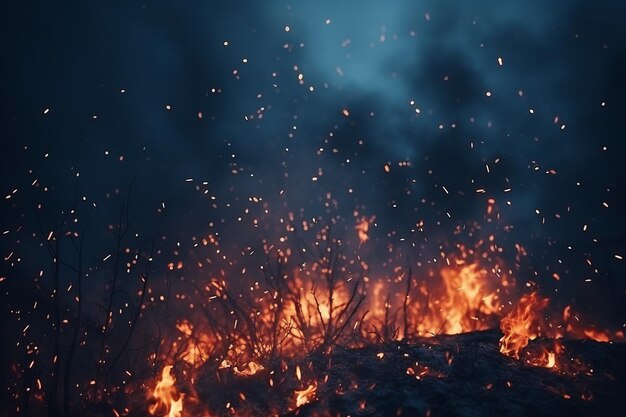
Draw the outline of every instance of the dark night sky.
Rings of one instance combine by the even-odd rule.
[[[484,221],[487,199],[494,198],[501,218],[493,226],[504,249],[503,258],[512,260],[515,242],[527,248],[530,260],[517,279],[540,281],[547,291],[600,294],[624,305],[624,265],[615,255],[626,255],[624,139],[626,43],[621,2],[372,1],[214,2],[94,2],[63,6],[48,2],[13,2],[3,8],[0,25],[2,37],[1,75],[2,183],[1,231],[3,296],[7,296],[14,280],[48,260],[31,247],[39,212],[44,224],[53,223],[78,195],[82,217],[95,217],[90,248],[94,265],[106,252],[105,223],[114,219],[133,177],[132,210],[138,217],[138,234],[167,236],[172,248],[180,241],[180,260],[189,256],[194,238],[218,232],[224,253],[234,256],[243,248],[289,235],[279,221],[294,211],[298,231],[303,219],[342,222],[347,240],[354,239],[354,211],[377,220],[366,249],[373,264],[385,258],[388,246],[403,247],[412,259],[427,263],[441,241],[453,241],[453,227]],[[551,277],[555,270],[562,278],[557,284]],[[423,231],[414,230],[423,219]]]

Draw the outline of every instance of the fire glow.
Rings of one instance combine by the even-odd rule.
[[[183,402],[184,394],[178,394],[174,384],[176,380],[172,377],[171,372],[173,366],[169,365],[164,367],[161,375],[161,379],[156,385],[153,394],[156,403],[148,407],[149,413],[153,415],[163,415],[169,417],[180,417],[183,409]]]
[[[216,354],[216,347],[226,335],[205,331],[195,331],[191,322],[184,320],[176,326],[188,339],[179,358],[198,371],[214,356],[222,360],[219,369],[240,377],[249,377],[265,371],[264,364],[278,358],[295,357],[321,349],[332,349],[333,345],[356,346],[393,341],[409,342],[444,334],[450,335],[491,329],[498,324],[503,334],[499,344],[500,352],[530,366],[557,369],[562,346],[556,339],[552,349],[544,349],[537,353],[525,352],[529,342],[541,335],[551,335],[549,328],[542,328],[541,318],[550,301],[535,290],[523,295],[507,310],[503,300],[509,299],[514,279],[502,273],[495,284],[488,270],[477,262],[470,262],[464,253],[439,271],[439,284],[434,286],[419,281],[410,270],[398,269],[394,287],[405,290],[393,292],[383,281],[369,280],[369,301],[360,281],[348,282],[341,279],[334,266],[333,251],[307,267],[293,270],[290,281],[273,282],[274,290],[256,299],[257,305],[247,317],[231,309],[234,325],[226,333],[230,341],[226,352]],[[169,396],[168,417],[176,416],[182,406],[182,394],[173,402],[171,383],[168,366],[155,390],[155,397],[163,398],[163,391]],[[224,305],[237,308],[225,282],[212,281],[206,290],[214,294],[207,305]],[[304,387],[293,391],[296,408],[316,400],[319,385],[326,381],[313,381]],[[429,377],[445,378],[445,374],[431,371],[426,367],[407,367],[407,374],[419,379]],[[595,335],[591,329],[574,329],[570,322],[568,331],[579,336]],[[298,382],[303,379],[302,366],[296,365],[294,373]],[[268,377],[268,386],[273,387],[277,374]],[[599,331],[596,341],[608,337]],[[357,229],[361,243],[368,239],[361,239],[362,229]],[[154,414],[159,402],[148,411]],[[287,365],[282,365],[281,373],[288,371]],[[561,337],[561,333],[552,331],[552,336]],[[384,359],[384,353],[378,353],[377,358]],[[227,403],[231,410],[235,410],[233,403]],[[247,397],[241,392],[240,397],[244,401]],[[272,273],[270,280],[278,278]],[[449,364],[455,359],[450,355]],[[365,305],[367,311],[360,314]]]

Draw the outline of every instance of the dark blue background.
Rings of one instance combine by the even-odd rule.
[[[624,266],[614,255],[626,255],[624,139],[626,41],[621,2],[461,1],[125,2],[96,1],[87,3],[15,2],[4,6],[0,17],[1,61],[2,194],[10,197],[0,203],[2,257],[13,254],[2,266],[5,287],[25,262],[34,268],[47,261],[31,250],[24,237],[37,233],[37,217],[50,224],[80,196],[83,214],[106,222],[115,217],[129,184],[136,178],[132,199],[140,234],[165,236],[184,261],[192,249],[193,238],[218,233],[223,249],[234,257],[241,250],[286,235],[280,220],[293,211],[299,231],[302,219],[342,220],[346,234],[353,239],[354,211],[377,218],[369,241],[370,260],[384,261],[388,245],[402,246],[414,260],[428,262],[430,254],[423,244],[453,241],[452,229],[485,220],[486,199],[494,198],[501,218],[493,228],[505,250],[503,256],[512,263],[515,242],[529,250],[529,266],[518,273],[520,283],[531,279],[573,298],[589,294],[590,309],[624,313]],[[103,226],[92,232],[93,260],[106,255]],[[263,204],[250,202],[251,196],[262,197]],[[557,284],[551,276],[556,271],[562,279]],[[259,229],[251,221],[263,217]],[[422,232],[414,225],[423,220]]]

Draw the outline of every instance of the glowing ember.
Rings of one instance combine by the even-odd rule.
[[[363,216],[357,223],[355,227],[356,231],[361,245],[370,239],[368,234],[370,223],[374,221],[375,217],[374,216],[368,219],[367,217]]]
[[[168,365],[163,368],[161,379],[157,384],[152,395],[157,402],[149,407],[148,410],[150,414],[155,415],[158,413],[164,412],[167,414],[158,414],[169,417],[181,417],[183,406],[183,402],[184,394],[178,395],[174,385],[175,379],[170,373],[173,367],[174,366]]]
[[[548,368],[548,369],[556,367],[557,354],[563,349],[558,344],[555,350],[551,351],[547,349],[542,349],[538,355],[530,355],[530,357],[526,359],[526,364],[533,366]]]

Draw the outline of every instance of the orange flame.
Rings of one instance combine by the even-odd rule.
[[[442,270],[441,274],[446,287],[446,300],[443,307],[445,312],[447,324],[447,333],[456,334],[470,330],[478,330],[475,318],[477,313],[481,313],[488,315],[498,312],[495,293],[485,294],[486,288],[486,277],[478,271],[475,265],[464,266],[460,271],[449,269]]]
[[[526,347],[530,339],[534,339],[536,336],[532,329],[533,322],[537,320],[539,312],[547,306],[548,298],[538,298],[536,291],[521,297],[517,304],[511,312],[502,318],[499,326],[504,334],[500,341],[500,352],[506,355],[519,359],[519,352]]]
[[[448,334],[455,334],[472,331],[485,330],[494,326],[497,321],[497,316],[501,309],[501,299],[502,293],[499,287],[499,281],[490,279],[488,271],[477,264],[465,264],[461,262],[454,266],[446,267],[440,271],[441,283],[439,287],[424,282],[417,287],[419,294],[409,296],[407,312],[407,321],[411,324],[407,330],[414,330],[420,336],[428,336],[441,333]],[[396,305],[403,303],[405,298],[403,293],[400,300],[396,299]],[[371,309],[375,314],[379,314],[376,309]]]
[[[556,365],[556,357],[557,353],[546,349],[543,349],[540,354],[536,357],[532,357],[526,360],[526,363],[533,366],[549,368],[554,368]]]
[[[584,330],[584,333],[587,338],[592,339],[599,342],[609,342],[610,338],[607,332],[595,329],[596,328],[589,328]]]
[[[317,384],[314,380],[313,384],[310,384],[306,389],[302,390],[295,390],[296,400],[296,407],[299,407],[311,401],[315,396],[316,391],[317,387]]]
[[[181,358],[191,366],[198,367],[204,364],[209,357],[212,343],[208,334],[201,332],[194,331],[194,327],[192,323],[187,320],[183,320],[176,323],[176,328],[181,332],[187,336],[187,341],[185,350],[181,353]]]
[[[160,410],[166,410],[167,412],[166,417],[181,417],[183,406],[183,402],[184,394],[180,394],[176,400],[177,392],[176,388],[174,387],[175,379],[170,373],[173,366],[169,365],[163,368],[161,379],[157,384],[152,395],[156,399],[156,403],[150,406],[148,410],[150,414],[155,415],[156,412]]]

